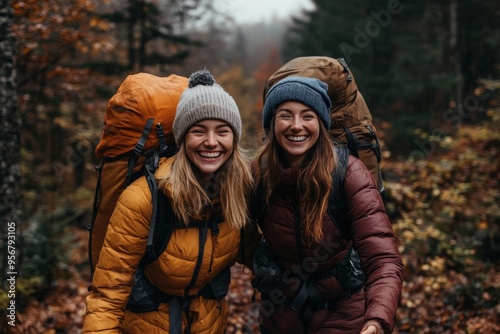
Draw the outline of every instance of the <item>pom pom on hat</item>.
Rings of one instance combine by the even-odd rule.
[[[242,125],[239,110],[234,100],[222,87],[215,83],[215,79],[208,70],[204,69],[190,74],[188,87],[181,95],[173,125],[173,132],[176,143],[180,144],[186,132],[191,126],[200,121],[207,119],[217,119],[227,122],[232,128],[239,142],[241,137]]]
[[[303,103],[312,109],[316,113],[327,129],[329,129],[331,123],[330,114],[331,102],[328,93],[328,85],[320,80],[313,78],[291,76],[281,80],[272,86],[266,95],[263,113],[263,128],[267,134],[270,129],[270,125],[273,115],[280,104],[289,101],[297,101]]]
[[[198,85],[211,86],[213,86],[215,82],[214,78],[208,70],[205,69],[191,74],[189,78],[189,83],[187,87],[192,88]]]

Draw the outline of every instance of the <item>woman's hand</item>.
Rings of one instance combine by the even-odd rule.
[[[384,334],[384,332],[380,323],[374,320],[370,320],[365,323],[360,333],[361,334]]]

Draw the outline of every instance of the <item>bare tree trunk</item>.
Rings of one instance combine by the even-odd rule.
[[[463,112],[462,107],[462,92],[463,88],[462,79],[462,75],[460,65],[460,56],[458,48],[458,4],[457,0],[450,0],[449,5],[449,17],[450,41],[449,48],[450,46],[450,51],[451,73],[456,81],[456,83],[451,98],[457,106],[459,112]]]
[[[146,60],[146,44],[148,40],[146,29],[146,15],[147,15],[144,10],[144,6],[145,5],[141,6],[141,10],[139,12],[139,22],[140,38],[139,36],[140,41],[138,53],[139,61],[139,71],[143,71],[145,66]]]
[[[137,6],[135,0],[129,0],[127,9],[128,13],[127,26],[128,50],[128,64],[129,70],[133,70],[136,65],[135,30],[137,18],[136,17],[137,15],[136,10]]]
[[[17,109],[15,52],[15,37],[11,28],[13,15],[10,0],[0,0],[0,216],[2,220],[0,224],[0,279],[2,288],[7,283],[6,278],[11,276],[10,272],[17,272],[16,261],[8,263],[8,255],[10,260],[15,259],[16,254],[14,250],[19,251],[18,235],[19,229],[21,188],[20,183],[20,121]]]

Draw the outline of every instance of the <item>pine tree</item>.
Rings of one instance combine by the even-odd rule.
[[[210,10],[210,2],[206,0],[153,1],[137,0],[129,0],[125,2],[112,2],[114,10],[101,15],[118,26],[118,40],[127,51],[126,65],[121,64],[126,70],[143,71],[149,66],[158,66],[162,68],[169,65],[182,63],[189,56],[188,46],[202,44],[192,39],[183,30],[186,22],[195,21],[202,12]],[[117,66],[110,63],[109,66]]]
[[[462,118],[468,118],[464,110],[467,97],[471,95],[479,77],[495,78],[498,74],[499,21],[497,17],[500,6],[493,0],[481,2],[470,0],[459,1],[453,0],[398,1],[388,0],[336,2],[325,0],[313,0],[315,8],[294,19],[285,41],[284,60],[306,55],[323,55],[333,57],[344,57],[350,65],[360,87],[372,110],[376,110],[378,115],[387,118],[403,110],[405,115],[413,118],[407,122],[413,126],[434,126],[447,121],[446,116],[450,107]]]
[[[364,95],[370,101],[373,106],[384,99],[384,90],[388,83],[385,79],[392,60],[392,24],[402,8],[387,8],[387,2],[378,0],[367,3],[366,1],[356,0],[345,2],[336,2],[325,0],[314,0],[315,8],[304,12],[302,16],[294,18],[291,28],[285,37],[284,50],[284,57],[286,61],[298,56],[313,55],[322,55],[337,58],[343,57],[347,61],[357,78],[360,89],[365,91]],[[371,90],[365,90],[368,86]]]

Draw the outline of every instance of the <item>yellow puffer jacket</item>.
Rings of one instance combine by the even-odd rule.
[[[111,218],[106,237],[93,278],[91,291],[87,299],[87,314],[84,321],[83,333],[169,333],[169,304],[161,304],[158,311],[143,313],[133,313],[125,309],[131,289],[132,278],[145,251],[149,232],[150,219],[152,211],[151,194],[144,177],[137,180],[124,191]],[[194,228],[173,230],[171,238],[165,251],[152,263],[146,267],[145,272],[147,278],[165,293],[182,297],[191,280],[199,254],[199,228]],[[225,221],[219,224],[219,233],[214,235],[208,230],[198,277],[195,283],[189,291],[189,295],[193,296],[224,269],[229,267],[235,263],[240,242],[240,231],[231,229]],[[211,300],[200,296],[191,300],[189,310],[191,320],[191,333],[224,333],[228,316],[227,300]],[[169,172],[173,159],[171,158],[161,163],[156,175]],[[186,317],[183,313],[183,329],[187,324]]]

